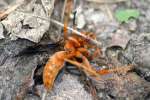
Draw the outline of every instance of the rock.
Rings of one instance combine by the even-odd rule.
[[[77,77],[76,76],[68,75],[64,75],[63,78],[62,82],[58,84],[55,84],[54,90],[52,94],[48,94],[50,95],[46,98],[52,100],[57,100],[55,99],[60,100],[67,100],[65,99],[74,100],[92,100],[92,99],[91,95],[86,92],[84,88],[83,84],[82,84],[79,82]]]
[[[119,60],[123,63],[130,63],[134,65],[135,65],[135,72],[140,76],[144,78],[146,79],[144,80],[150,81],[150,63],[149,59],[150,55],[150,45],[149,47],[150,39],[150,35],[148,32],[147,34],[145,33],[141,34],[139,36],[133,37],[132,38],[128,44],[124,52],[123,51],[119,58]]]
[[[110,100],[114,99],[117,100],[123,99],[123,100],[128,98],[130,100],[136,100],[134,99],[144,100],[146,100],[142,98],[146,98],[149,94],[150,90],[150,88],[148,88],[150,84],[150,83],[141,78],[137,75],[134,73],[129,73],[126,75],[114,75],[108,79],[104,79],[103,81],[97,82],[97,85],[96,86],[98,90],[101,94],[101,96],[99,93],[100,99],[105,99],[103,98]]]
[[[47,59],[49,55],[46,53],[42,53],[29,55],[15,56],[17,55],[26,48],[30,46],[35,45],[33,42],[23,39],[18,39],[20,40],[8,41],[1,41],[0,44],[0,62],[4,62],[0,64],[0,100],[15,100],[15,97],[17,93],[27,76],[29,76],[32,72],[32,71],[37,65],[42,63],[43,65],[43,59]],[[62,81],[58,83],[55,83],[54,89],[48,94],[47,99],[57,100],[55,99],[63,100],[67,99],[74,100],[92,100],[91,97],[91,95],[86,92],[83,85],[79,82],[77,77],[75,76],[68,75],[64,75]],[[31,95],[27,94],[29,95],[26,95],[25,100],[37,100],[41,98]],[[54,50],[50,50],[49,54],[55,53],[54,52],[52,52],[56,50],[52,49]],[[41,90],[45,89],[44,88],[41,84],[40,89]],[[6,56],[5,58],[2,56]],[[40,92],[41,94],[44,92]]]
[[[136,67],[140,66],[138,67],[146,68],[150,69],[150,64],[149,60],[150,54],[150,45],[149,47],[150,39],[150,35],[149,33],[145,34],[147,33],[142,33],[144,34],[140,34],[139,36],[133,38],[132,36],[132,39],[129,43],[124,53],[123,53],[126,58],[127,56],[128,60],[129,60],[135,64],[139,66]]]
[[[40,62],[39,59],[43,57],[42,56],[37,54],[36,55],[28,56],[15,57],[17,54],[29,46],[33,45],[33,42],[31,42],[27,40],[19,39],[20,40],[8,41],[9,40],[1,41],[0,44],[1,44],[0,49],[0,68],[0,96],[0,100],[15,100],[15,98],[17,91],[20,87],[20,86],[23,82],[26,77],[31,73],[33,68]],[[42,62],[42,59],[41,60]]]

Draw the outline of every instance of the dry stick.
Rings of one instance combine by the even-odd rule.
[[[61,24],[63,22],[64,18],[65,10],[67,2],[67,0],[64,1],[63,9],[61,15]],[[59,33],[61,33],[62,27],[59,28]],[[61,35],[60,34],[60,36],[61,36]]]
[[[67,2],[67,0],[64,1],[63,9],[61,15],[61,24],[63,22],[64,18],[65,10]],[[59,27],[58,32],[59,33],[61,33],[62,29],[62,27]],[[58,39],[60,40],[62,35],[59,35]]]
[[[99,42],[90,38],[91,37],[88,37],[80,32],[76,30],[72,29],[74,28],[66,27],[67,29],[71,31],[77,35],[81,36],[82,37],[92,44],[96,45],[97,47],[101,48],[101,45],[103,45]],[[61,23],[55,20],[51,19],[50,20],[51,22],[58,25],[62,27],[65,27],[64,24]]]
[[[90,38],[91,37],[88,37],[80,32],[72,28],[68,27],[65,28],[67,29],[75,34],[80,36],[87,40],[88,42],[92,44],[97,46],[97,47],[101,48],[102,44],[99,42]],[[36,17],[42,19],[46,21],[49,21],[60,26],[60,27],[64,27],[66,26],[62,23],[60,23],[60,22],[53,19],[43,18],[45,17],[35,15],[28,13],[27,13],[23,11],[17,11],[21,13],[21,12],[25,14],[25,13],[31,16]]]
[[[113,15],[110,8],[109,8],[108,4],[105,4],[106,11],[109,17],[109,20],[112,21],[113,21]]]
[[[40,100],[45,100],[47,94],[47,90],[45,88],[42,96],[42,99]]]
[[[24,4],[26,5],[30,2],[27,0],[24,1],[24,0],[14,5],[9,7],[7,10],[0,14],[0,20],[4,18],[12,12],[14,11],[19,7]]]
[[[7,9],[7,10],[0,14],[0,19],[2,19],[8,15],[15,10],[20,6],[22,5],[22,3],[18,3],[20,4],[17,4]]]

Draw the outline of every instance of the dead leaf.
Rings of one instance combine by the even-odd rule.
[[[5,27],[7,29],[8,33],[11,33],[10,37],[13,41],[14,40],[18,38],[24,38],[37,43],[38,42],[39,42],[42,37],[43,37],[44,33],[48,30],[49,26],[50,25],[48,21],[43,20],[39,18],[36,18],[32,16],[22,13],[18,11],[16,11],[12,12],[12,13],[8,15],[7,19],[3,20],[2,23]],[[46,17],[46,14],[45,14],[43,9],[41,5],[39,4],[34,4],[33,7],[34,7],[34,11],[32,12],[31,10],[33,16],[34,15],[39,15],[43,17]],[[28,25],[28,26],[33,28],[29,29],[31,28],[24,29],[22,26],[24,25]]]

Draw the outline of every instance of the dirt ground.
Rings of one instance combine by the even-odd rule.
[[[114,2],[106,2],[110,0],[74,0],[74,11],[77,11],[76,18],[76,24],[79,31],[83,31],[82,30],[95,33],[98,41],[102,43],[101,49],[103,53],[103,58],[99,57],[93,61],[90,61],[91,65],[102,68],[112,68],[111,66],[107,66],[103,65],[103,62],[108,63],[114,66],[124,66],[129,64],[134,65],[134,69],[127,73],[114,73],[102,76],[103,81],[96,81],[93,79],[85,77],[79,70],[69,70],[70,67],[76,68],[74,66],[67,64],[59,74],[56,80],[53,88],[46,97],[46,100],[115,100],[150,100],[150,24],[149,26],[150,20],[150,0],[126,0],[118,2],[120,0],[111,0]],[[63,46],[63,43],[59,45],[53,44],[62,39],[63,39],[62,26],[61,28],[57,25],[48,21],[37,18],[35,16],[31,16],[31,14],[41,16],[47,19],[42,3],[40,2],[46,0],[31,0],[27,5],[23,5],[19,7],[14,11],[13,11],[5,18],[1,20],[0,25],[0,100],[16,100],[16,96],[20,93],[25,100],[40,100],[44,90],[44,87],[41,81],[41,74],[44,66],[49,57],[57,51],[62,50]],[[115,17],[115,13],[117,9],[130,9],[135,9],[140,12],[140,16],[136,19],[132,19],[125,23],[121,23],[117,21]],[[65,0],[60,1],[58,0],[54,0],[54,8],[51,12],[51,18],[57,20],[61,22],[62,10]],[[1,11],[5,10],[14,4],[19,4],[20,0],[0,0],[0,9]],[[28,89],[25,85],[32,86],[32,84],[37,84],[36,88],[39,92],[39,96],[35,95],[32,91],[36,91],[30,87]],[[34,82],[29,78],[35,69],[39,69],[40,74],[34,77]],[[96,93],[91,91],[91,86],[96,89]],[[49,0],[50,4],[47,3],[48,6],[51,5],[53,0]],[[72,27],[72,19],[68,26]],[[27,48],[31,51],[28,52],[24,52],[28,49]],[[96,2],[98,1],[107,1],[105,2]],[[28,90],[28,93],[22,92]],[[72,18],[73,14],[70,14],[71,18]],[[50,45],[43,46],[48,43]]]

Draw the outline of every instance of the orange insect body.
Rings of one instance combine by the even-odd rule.
[[[57,52],[49,58],[49,59],[44,68],[43,75],[43,79],[44,85],[47,90],[50,90],[52,87],[55,79],[58,73],[62,68],[64,66],[65,60],[66,59],[67,59],[71,58],[75,56],[77,52],[75,51],[75,47],[73,46],[74,42],[72,41],[67,41],[66,46],[65,44],[65,49],[68,51],[61,51]]]
[[[56,77],[59,72],[63,67],[65,62],[66,61],[78,67],[78,68],[83,70],[87,75],[96,77],[97,79],[101,75],[103,75],[118,71],[125,70],[130,70],[130,67],[125,69],[119,68],[121,69],[114,69],[106,70],[108,69],[98,70],[94,69],[90,64],[87,58],[85,58],[90,56],[90,54],[88,50],[87,49],[89,48],[85,48],[90,44],[88,44],[82,41],[79,36],[75,36],[75,38],[73,34],[73,36],[70,36],[66,42],[65,47],[64,45],[65,50],[63,51],[56,52],[55,54],[50,57],[46,65],[45,66],[43,73],[43,79],[44,85],[47,90],[51,90],[54,83]],[[82,60],[82,62],[78,62],[75,60],[73,60],[77,57],[80,57]],[[92,49],[92,46],[91,47]],[[97,50],[96,51],[97,53]]]
[[[63,52],[58,52],[56,53],[52,56],[51,57],[46,64],[43,72],[43,79],[45,80],[43,80],[45,88],[48,90],[50,90],[51,89],[54,82],[55,78],[59,71],[63,66],[64,64],[64,60],[65,52],[61,51]]]
[[[81,39],[77,39],[81,37],[78,37],[70,36],[66,42],[65,47],[64,45],[65,51],[61,51],[57,52],[49,58],[49,59],[44,68],[43,75],[43,79],[44,85],[47,90],[50,90],[52,87],[55,79],[58,73],[62,68],[64,66],[65,60],[66,59],[71,59],[75,57],[83,55],[87,56],[88,54],[88,52],[86,48],[83,48],[84,46],[83,40],[82,42]],[[95,70],[94,70],[90,72],[95,72]]]
[[[57,52],[52,56],[50,58],[46,64],[43,72],[43,79],[44,85],[47,90],[50,90],[52,87],[55,79],[58,73],[62,68],[64,65],[64,61],[65,63],[64,59],[67,58],[68,58],[65,51],[59,51],[61,52]]]

